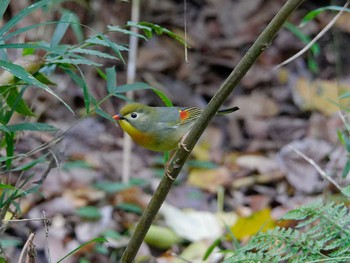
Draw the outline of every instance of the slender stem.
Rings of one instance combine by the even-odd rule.
[[[135,82],[136,74],[137,55],[138,47],[138,42],[139,38],[135,35],[131,35],[129,41],[129,56],[127,68],[127,83],[129,84]],[[131,156],[132,144],[131,138],[124,132],[123,147],[123,155],[122,178],[122,183],[128,183],[130,178],[131,164],[132,160]],[[132,0],[132,11],[131,18],[132,22],[137,23],[139,22],[140,10],[140,4],[141,6],[140,0]],[[133,33],[138,33],[138,27],[132,27],[131,29]],[[133,92],[128,92],[127,94],[128,98],[133,99]]]
[[[126,249],[121,259],[121,263],[131,263],[133,260],[144,238],[154,219],[166,197],[174,181],[169,178],[177,177],[194,146],[212,118],[236,86],[265,49],[269,46],[278,31],[289,16],[304,0],[288,0],[276,15],[245,55],[216,93],[203,112],[200,118],[198,119],[189,133],[184,143],[189,151],[181,148],[177,151],[168,168],[167,175],[169,176],[164,176],[157,189],[148,206],[144,212]]]

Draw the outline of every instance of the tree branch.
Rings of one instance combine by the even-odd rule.
[[[224,82],[216,93],[190,131],[184,143],[189,151],[181,148],[177,151],[169,166],[168,176],[164,176],[150,202],[143,214],[127,247],[121,259],[121,263],[131,263],[135,257],[144,238],[154,219],[166,197],[174,181],[169,178],[177,178],[181,170],[190,153],[212,118],[239,82],[258,58],[263,51],[269,46],[278,31],[290,15],[304,0],[289,0],[280,10],[261,34],[229,76]]]

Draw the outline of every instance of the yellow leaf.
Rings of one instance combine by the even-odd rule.
[[[210,192],[215,193],[217,192],[218,187],[225,185],[226,185],[232,181],[229,170],[228,169],[224,167],[219,167],[221,168],[213,169],[193,169],[189,174],[187,183],[190,185],[206,190]]]
[[[271,216],[271,211],[268,207],[264,209],[259,211],[252,214],[251,216],[247,217],[240,217],[234,225],[230,228],[235,237],[239,240],[241,240],[244,238],[250,237],[258,232],[264,232],[275,227],[275,223]]]
[[[346,91],[350,91],[350,86],[345,84],[337,83],[336,81],[316,80],[312,81],[305,78],[299,78],[296,82],[295,87],[293,90],[293,94],[294,100],[297,105],[304,110],[317,110],[329,116],[334,114],[335,112],[339,111],[339,107],[333,103],[337,103],[345,107],[349,105],[349,99],[338,100],[338,97]],[[343,104],[346,103],[346,105]]]

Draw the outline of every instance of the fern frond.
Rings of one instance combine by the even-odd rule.
[[[281,220],[296,220],[298,223],[295,229],[278,227],[263,233],[259,233],[251,238],[248,244],[233,252],[235,253],[225,261],[226,263],[241,262],[291,262],[295,263],[316,262],[349,262],[350,254],[350,218],[349,209],[343,204],[338,204],[332,203],[324,204],[320,201],[289,211]]]

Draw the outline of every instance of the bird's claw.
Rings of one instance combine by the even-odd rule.
[[[169,167],[166,167],[165,172],[165,176],[169,178],[170,180],[175,181],[175,178],[171,176],[171,170],[170,172]]]
[[[185,143],[181,142],[178,144],[178,147],[183,149],[187,152],[191,152],[190,151],[187,147]]]
[[[178,144],[179,149],[180,148],[183,148],[186,152],[190,152],[190,151],[187,147],[184,141],[185,141],[185,140],[187,136],[186,134],[185,136],[183,136]]]

